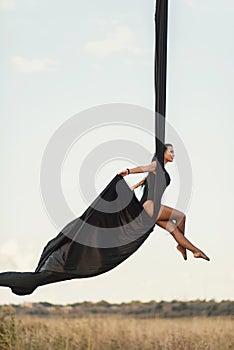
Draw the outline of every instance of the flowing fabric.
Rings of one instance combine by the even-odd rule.
[[[114,268],[130,256],[138,249],[153,230],[156,222],[147,214],[142,205],[136,197],[134,191],[131,190],[123,177],[117,174],[101,193],[80,217],[74,220],[64,227],[60,233],[45,246],[35,272],[39,272],[44,270],[76,274],[77,277],[88,277],[98,275]],[[98,210],[101,200],[107,201],[109,205],[114,203],[111,213]],[[125,202],[127,204],[124,208]]]

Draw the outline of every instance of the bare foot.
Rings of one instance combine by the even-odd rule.
[[[193,254],[195,258],[202,258],[208,261],[210,261],[209,257],[201,251],[200,250],[198,251]]]
[[[177,248],[180,252],[182,255],[185,261],[186,259],[187,261],[187,252],[185,248],[178,244],[177,247]]]

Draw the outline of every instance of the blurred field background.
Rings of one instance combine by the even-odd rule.
[[[33,311],[35,305],[25,305],[24,308],[30,310],[32,314],[21,312],[17,312],[17,308],[13,305],[1,306],[0,329],[0,349],[3,350],[13,349],[18,350],[66,350],[112,350],[121,349],[134,350],[147,350],[151,349],[166,350],[230,350],[234,349],[234,316],[190,317],[163,318],[161,317],[139,317],[132,315],[96,313],[79,313],[75,314],[71,313],[71,306],[58,307],[54,306],[55,313],[44,315],[37,310],[36,315]],[[82,306],[87,309],[87,304]]]

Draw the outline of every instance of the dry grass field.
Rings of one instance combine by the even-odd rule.
[[[234,350],[234,320],[229,317],[204,318],[148,319],[137,319],[132,317],[116,316],[94,316],[78,318],[69,318],[65,316],[57,317],[45,317],[25,316],[21,317],[15,316],[14,312],[8,307],[1,318],[0,329],[0,350],[6,350],[10,349],[21,350],[108,350],[114,350],[118,349],[129,350],[147,350],[151,349],[166,350]]]

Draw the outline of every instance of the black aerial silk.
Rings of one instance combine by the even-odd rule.
[[[56,237],[47,243],[42,253],[37,266],[35,272],[8,272],[0,274],[0,286],[9,286],[15,294],[24,295],[32,293],[38,286],[59,281],[75,278],[84,278],[99,275],[112,269],[129,257],[142,245],[154,228],[157,216],[160,208],[162,195],[170,181],[169,175],[164,168],[163,163],[165,123],[164,118],[159,118],[159,113],[165,118],[166,92],[166,53],[167,37],[166,33],[167,27],[167,0],[158,0],[156,8],[156,30],[155,83],[156,103],[155,107],[156,117],[156,143],[157,151],[152,160],[158,160],[156,176],[149,172],[145,185],[143,199],[139,201],[122,176],[117,174],[109,183],[82,215],[66,225]],[[143,202],[148,199],[154,199],[154,214],[151,218],[144,209]]]
[[[167,60],[167,38],[168,16],[168,0],[158,0],[156,5],[155,24],[155,141],[156,155],[158,160],[160,164],[163,164],[164,158],[165,129],[166,100],[166,82]]]
[[[155,144],[156,152],[153,159],[157,161],[157,171],[154,184],[154,212],[156,216],[160,207],[161,198],[166,185],[164,174],[164,155],[165,133],[166,98],[166,79],[167,57],[167,37],[168,15],[168,0],[158,0],[156,3],[155,26]]]
[[[64,227],[57,237],[50,241],[44,249],[37,267],[36,272],[44,270],[73,273],[78,277],[91,277],[105,272],[115,267],[136,251],[153,230],[156,222],[149,216],[128,185],[123,177],[117,174],[88,208],[80,217],[74,220]],[[101,200],[112,203],[112,208],[111,212],[104,212],[99,210]],[[56,254],[51,259],[51,255],[61,247],[60,253]]]

